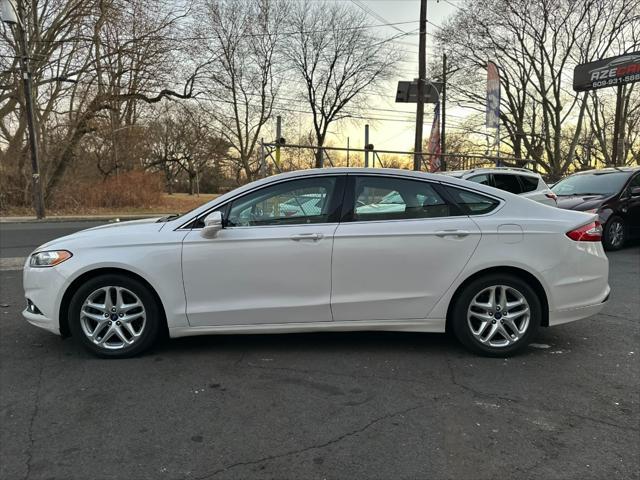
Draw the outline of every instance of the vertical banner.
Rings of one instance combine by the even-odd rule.
[[[487,88],[486,111],[486,128],[496,128],[496,133],[495,142],[497,146],[498,157],[499,157],[500,145],[500,74],[497,66],[494,62],[490,61],[487,64]],[[496,162],[496,166],[500,166],[499,158]]]
[[[428,146],[429,160],[429,172],[435,172],[440,171],[442,163],[441,158],[440,126],[440,104],[436,103],[433,121],[430,134]]]

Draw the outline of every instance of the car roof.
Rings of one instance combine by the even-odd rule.
[[[541,176],[537,173],[527,169],[518,167],[481,167],[479,168],[471,169],[440,172],[438,173],[450,176],[460,178],[466,175],[477,173],[494,173],[498,172],[500,173],[511,174],[526,175],[534,177],[539,177]]]
[[[594,174],[598,175],[612,173],[625,173],[632,174],[635,172],[640,171],[640,167],[609,167],[601,169],[593,169],[584,171],[576,172],[571,175],[594,175]]]
[[[282,173],[251,182],[218,197],[189,212],[189,220],[178,217],[179,223],[187,223],[214,206],[222,204],[235,197],[260,187],[269,185],[276,182],[288,179],[302,178],[312,176],[326,176],[346,174],[388,175],[409,178],[413,178],[443,183],[477,191],[486,195],[502,199],[506,196],[517,196],[504,191],[451,176],[403,169],[375,168],[347,167],[333,167],[329,168],[323,168],[299,170]]]

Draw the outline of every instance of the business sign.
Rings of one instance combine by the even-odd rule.
[[[500,106],[500,76],[497,65],[493,62],[489,61],[487,65],[487,88],[486,111],[486,127],[491,128],[499,128]]]
[[[583,64],[577,65],[574,70],[573,83],[573,89],[576,91],[584,91],[597,89],[606,87],[622,85],[635,82],[640,80],[640,51]]]
[[[417,103],[418,95],[418,80],[412,81],[399,81],[396,96],[396,103]],[[425,88],[425,103],[432,103],[434,104],[438,102],[439,95],[442,90],[442,83],[438,82],[427,82]]]

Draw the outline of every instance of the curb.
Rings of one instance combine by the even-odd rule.
[[[60,216],[56,216],[46,217],[40,220],[34,217],[0,217],[0,223],[40,223],[61,222],[84,221],[103,221],[110,222],[132,220],[161,217],[169,213],[155,213],[153,214],[125,215],[112,215]]]

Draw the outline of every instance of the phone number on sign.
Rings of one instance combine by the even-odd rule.
[[[611,86],[624,83],[628,83],[638,81],[640,81],[640,73],[637,74],[605,80],[597,81],[592,82],[593,87]]]

